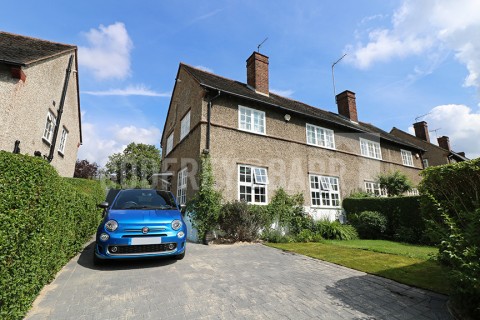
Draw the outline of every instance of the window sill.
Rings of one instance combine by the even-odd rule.
[[[266,136],[266,133],[265,132],[261,133],[263,132],[257,132],[244,129],[238,128],[238,130],[249,133],[258,135],[262,136]]]
[[[51,146],[51,142],[44,137],[42,137],[42,141],[49,146]]]
[[[65,155],[64,154],[62,151],[58,150],[57,153],[58,151],[58,155],[62,157],[63,159]]]
[[[362,157],[370,159],[382,161],[384,159],[380,158],[376,158],[368,156],[361,154]]]
[[[336,151],[335,145],[333,148],[319,145],[311,143],[308,143],[307,141],[307,145],[315,147],[329,150]]]

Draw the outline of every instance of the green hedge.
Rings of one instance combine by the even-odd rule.
[[[422,236],[425,230],[425,224],[421,214],[419,196],[409,196],[411,197],[371,198],[347,198],[343,200],[343,207],[346,211],[347,217],[366,211],[375,211],[380,213],[387,218],[387,227],[384,234],[386,239],[392,239],[415,243],[425,242]]]
[[[102,213],[95,205],[104,199],[105,194],[100,185],[94,181],[61,178],[53,167],[43,159],[0,151],[0,298],[0,319],[21,319],[25,314],[42,288],[53,279],[55,275],[84,245],[94,232]]]
[[[480,319],[480,158],[477,159],[454,164],[428,168],[422,172],[424,178],[419,187],[423,195],[422,202],[422,210],[429,227],[429,234],[433,234],[440,242],[438,259],[452,268],[451,277],[454,291],[451,295],[454,307],[460,313],[460,317],[476,319]]]

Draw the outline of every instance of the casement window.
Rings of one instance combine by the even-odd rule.
[[[260,134],[265,134],[265,112],[241,106],[240,105],[238,110],[239,124],[239,129],[242,130]]]
[[[256,167],[245,165],[238,165],[239,196],[239,200],[244,201],[255,204],[267,204],[267,191],[268,177],[266,168]]]
[[[56,118],[52,112],[50,110],[47,114],[47,116],[45,128],[43,135],[43,139],[50,143],[52,142],[54,131],[56,124]]]
[[[334,136],[334,131],[332,130],[313,125],[306,123],[307,142],[308,144],[328,148],[335,149]]]
[[[64,127],[63,127],[61,135],[60,140],[58,151],[59,152],[63,155],[65,151],[65,147],[68,134],[68,130]]]
[[[413,166],[413,160],[412,153],[409,151],[405,150],[401,150],[401,154],[402,160],[403,165],[408,166],[414,167]]]
[[[188,111],[188,113],[182,118],[181,123],[181,129],[180,140],[184,140],[182,139],[189,133],[190,129],[190,111]]]
[[[187,181],[187,168],[184,168],[178,172],[177,181],[177,203],[181,205],[186,203],[186,199]]]
[[[312,206],[323,207],[340,207],[340,198],[339,179],[336,177],[323,176],[315,175],[310,175],[310,182],[311,202]]]
[[[381,188],[379,183],[377,183],[369,181],[365,181],[365,191],[370,194],[380,197],[385,197],[388,195],[386,189],[383,189]]]
[[[428,159],[424,159],[422,160],[423,164],[424,168],[430,167],[429,166],[429,164]]]
[[[381,160],[382,158],[381,150],[380,145],[379,143],[371,141],[366,139],[360,138],[361,155],[367,157]]]
[[[166,150],[166,154],[168,154],[172,151],[173,147],[173,140],[174,134],[173,132],[168,136],[167,141]]]

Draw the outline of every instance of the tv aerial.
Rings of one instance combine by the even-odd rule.
[[[260,48],[268,39],[268,37],[264,39],[261,43],[257,45],[257,52],[260,53]]]

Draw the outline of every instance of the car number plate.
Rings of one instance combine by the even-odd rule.
[[[156,244],[160,244],[161,242],[161,237],[138,237],[136,238],[132,238],[131,241],[131,245],[139,245]]]

